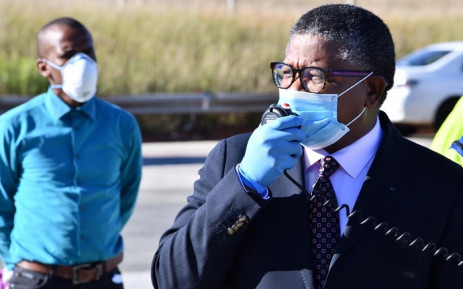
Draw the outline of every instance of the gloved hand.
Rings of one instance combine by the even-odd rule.
[[[306,134],[299,128],[303,123],[303,117],[292,115],[279,118],[258,127],[251,136],[248,142],[245,154],[239,168],[240,173],[247,179],[265,188],[280,177],[284,170],[292,168],[302,153],[302,148],[300,143],[304,138]]]

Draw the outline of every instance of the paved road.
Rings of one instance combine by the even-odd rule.
[[[187,196],[192,193],[193,182],[198,178],[197,172],[200,168],[207,154],[215,145],[217,141],[200,141],[192,142],[143,143],[144,162],[142,183],[139,198],[133,215],[123,232],[125,243],[125,259],[121,267],[125,281],[125,289],[152,289],[149,272],[152,257],[157,247],[160,236],[172,223],[177,212],[183,205]],[[414,141],[428,147],[433,136],[432,134],[421,134],[409,138]]]
[[[217,141],[201,141],[195,142],[143,143],[143,149],[144,163],[141,187],[135,210],[133,215],[123,232],[125,244],[125,252],[124,261],[121,266],[126,289],[152,289],[149,272],[152,257],[157,247],[161,234],[170,227],[178,210],[184,205],[187,196],[192,193],[193,182],[198,178],[197,172],[202,165],[208,152],[212,149]]]

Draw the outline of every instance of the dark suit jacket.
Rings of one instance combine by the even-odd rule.
[[[313,266],[307,202],[304,194],[283,175],[270,186],[271,199],[266,201],[243,191],[233,168],[243,158],[249,133],[222,140],[210,153],[194,186],[194,192],[188,199],[188,203],[179,213],[173,225],[162,237],[153,261],[152,277],[155,288],[261,288],[268,289],[313,288]],[[388,289],[463,288],[463,266],[458,266],[458,257],[447,262],[442,255],[434,257],[432,248],[423,251],[419,239],[414,246],[409,246],[410,241],[420,237],[425,243],[434,242],[439,247],[447,247],[450,253],[463,251],[463,169],[437,154],[400,136],[384,113],[380,113],[381,126],[384,132],[384,137],[353,210],[361,210],[362,214],[351,218],[341,239],[331,265],[325,288],[372,289]],[[388,235],[383,229],[375,230],[371,222],[359,223],[372,215],[380,222],[387,222],[393,229]],[[303,165],[301,161],[288,173],[300,183],[304,184]],[[409,232],[400,241],[395,240],[404,232]]]

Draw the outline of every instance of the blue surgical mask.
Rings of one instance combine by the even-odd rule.
[[[279,89],[279,105],[286,103],[290,105],[290,109],[305,120],[301,128],[307,135],[301,144],[311,149],[319,149],[327,147],[333,144],[349,132],[348,126],[360,117],[365,112],[366,107],[351,121],[347,124],[339,123],[337,119],[338,98],[373,74],[371,73],[340,94],[321,94],[306,92],[283,89]]]

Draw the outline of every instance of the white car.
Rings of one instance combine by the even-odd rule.
[[[416,128],[420,126],[427,126],[431,125],[437,130],[450,112],[458,100],[463,94],[463,41],[458,42],[450,42],[438,43],[427,46],[412,53],[397,61],[393,87],[389,90],[386,100],[380,109],[386,112],[391,120],[400,130],[407,131],[411,128]]]

